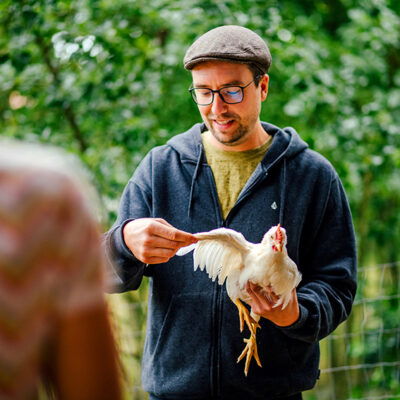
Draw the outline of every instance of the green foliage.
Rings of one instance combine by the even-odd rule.
[[[200,116],[187,91],[191,81],[190,74],[182,68],[182,59],[186,49],[195,38],[209,29],[222,24],[240,24],[254,30],[267,40],[273,57],[270,79],[269,97],[263,108],[262,119],[280,126],[294,126],[311,147],[325,155],[335,166],[346,188],[351,203],[358,241],[360,263],[397,261],[400,242],[400,31],[399,2],[394,0],[263,1],[259,0],[76,0],[3,0],[0,4],[0,130],[2,135],[57,145],[79,155],[93,174],[93,180],[100,191],[108,218],[104,222],[108,227],[115,216],[121,191],[140,160],[148,150],[199,121]]]
[[[32,141],[49,142],[79,154],[94,174],[94,180],[101,193],[111,222],[116,212],[119,194],[137,164],[147,151],[199,120],[199,115],[187,92],[191,80],[189,73],[182,68],[182,59],[187,46],[204,31],[221,24],[241,24],[255,30],[268,41],[273,57],[269,98],[263,109],[262,118],[281,126],[293,125],[312,147],[326,155],[337,169],[349,194],[358,235],[361,263],[373,257],[379,261],[396,261],[399,241],[399,219],[400,179],[397,173],[400,164],[400,62],[399,41],[400,21],[397,6],[386,0],[285,2],[237,1],[128,1],[9,1],[2,1],[0,12],[0,91],[0,122],[2,134]]]

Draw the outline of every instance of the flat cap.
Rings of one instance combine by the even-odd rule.
[[[272,60],[270,52],[265,42],[259,35],[252,31],[241,26],[231,25],[225,25],[213,29],[200,36],[188,49],[184,58],[184,65],[185,69],[189,70],[193,69],[196,65],[202,62],[216,60],[249,64],[253,64],[266,74],[271,64]]]

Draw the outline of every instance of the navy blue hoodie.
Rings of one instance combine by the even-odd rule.
[[[265,399],[286,396],[312,388],[318,378],[319,352],[318,341],[328,335],[349,316],[356,289],[356,257],[354,233],[348,203],[337,173],[326,159],[310,149],[292,128],[280,129],[270,124],[263,123],[263,127],[273,138],[271,146],[243,189],[236,203],[224,221],[222,217],[212,172],[207,163],[201,141],[201,133],[206,127],[198,123],[188,131],[172,138],[166,145],[154,148],[144,159],[125,188],[121,201],[118,219],[106,236],[106,245],[119,277],[119,292],[138,289],[144,274],[149,277],[148,321],[142,367],[142,383],[146,391],[163,398],[180,399],[190,398]],[[244,364],[236,361],[244,346],[243,340],[248,332],[240,333],[237,309],[227,295],[225,287],[211,281],[205,272],[193,270],[192,254],[173,258],[165,264],[146,266],[134,257],[123,241],[122,228],[127,221],[143,217],[156,217],[163,218],[178,229],[194,233],[225,226],[240,232],[251,242],[260,242],[265,232],[279,222],[287,230],[289,255],[295,261],[303,277],[297,291],[301,315],[298,321],[289,327],[279,327],[266,319],[261,318],[261,328],[257,333],[258,350],[263,367],[259,368],[253,360],[247,378],[243,374]]]

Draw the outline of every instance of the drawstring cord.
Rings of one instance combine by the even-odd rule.
[[[279,223],[282,226],[284,226],[284,209],[285,205],[286,187],[286,158],[283,158],[282,180],[281,194],[280,198],[280,202]]]
[[[280,196],[280,202],[279,221],[280,225],[284,227],[284,213],[286,194],[286,180],[287,170],[286,159],[287,158],[283,157],[282,180],[282,184]],[[189,197],[187,217],[190,218],[193,203],[194,191],[195,182],[199,173],[203,153],[202,152],[202,145],[199,143],[198,148],[199,150],[196,165],[192,179]]]
[[[195,180],[197,179],[198,171],[199,173],[199,168],[201,163],[202,155],[202,146],[200,143],[198,147],[199,149],[199,154],[198,156],[196,165],[192,180],[189,197],[188,209],[188,213],[187,215],[189,219],[190,217],[192,207],[194,191]]]

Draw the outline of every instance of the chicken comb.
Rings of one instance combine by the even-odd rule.
[[[280,222],[277,226],[276,235],[275,234],[276,239],[278,242],[282,242],[283,240],[283,236],[282,232],[280,228]]]

